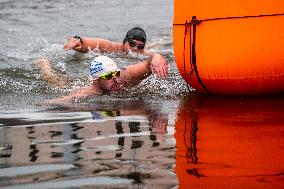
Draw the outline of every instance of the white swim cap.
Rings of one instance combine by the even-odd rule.
[[[90,74],[93,80],[94,79],[98,79],[101,75],[112,72],[116,71],[120,71],[120,70],[117,66],[115,62],[110,58],[106,56],[98,56],[91,62],[90,69]]]

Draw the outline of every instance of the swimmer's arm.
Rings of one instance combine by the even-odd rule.
[[[59,97],[60,98],[53,99],[46,102],[49,104],[62,104],[73,101],[74,100],[79,99],[83,99],[93,95],[99,94],[99,92],[92,86],[86,86],[88,87],[83,87],[79,89],[75,90],[77,91],[72,92],[68,95]]]
[[[148,77],[152,73],[149,64],[150,66],[150,60],[145,60],[147,61],[140,62],[136,64],[127,66],[125,70],[122,74],[121,77],[125,77],[126,78],[126,82],[125,85],[128,86],[132,86],[136,85],[142,81],[144,79]]]
[[[94,38],[82,37],[82,40],[76,38],[70,37],[67,41],[63,48],[66,50],[70,50],[72,49],[79,52],[85,53],[89,51],[89,50],[103,52],[123,52],[123,47],[122,43],[116,42],[112,42],[108,40],[100,38]]]
[[[168,65],[165,58],[162,55],[158,54],[154,54],[147,60],[133,65],[127,66],[125,71],[124,74],[126,75],[127,79],[129,85],[135,85],[142,81],[142,80],[146,78],[152,74],[156,74],[158,78],[163,79],[165,79],[168,75]]]
[[[66,86],[70,79],[68,77],[61,75],[57,73],[56,72],[56,71],[52,69],[51,63],[48,59],[44,58],[39,58],[41,59],[38,59],[34,62],[37,67],[41,70],[42,74],[41,76],[43,80],[47,81],[50,84],[54,85],[58,87],[64,88]]]

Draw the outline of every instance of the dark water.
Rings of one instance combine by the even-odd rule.
[[[190,93],[181,78],[174,63],[172,44],[172,29],[173,1],[167,0],[160,1],[150,0],[139,1],[121,0],[100,1],[94,0],[76,1],[72,0],[46,1],[40,0],[26,1],[0,0],[0,86],[0,188],[183,188],[284,188],[284,117],[284,96],[262,97],[201,97]],[[77,102],[64,106],[48,106],[41,103],[46,100],[66,94],[76,87],[87,85],[88,63],[97,53],[82,54],[64,51],[62,47],[68,36],[79,35],[105,38],[121,42],[127,30],[134,26],[141,26],[146,30],[149,44],[160,44],[151,50],[165,55],[170,65],[170,73],[167,79],[161,81],[152,76],[126,93],[113,96],[102,96]],[[52,61],[54,67],[73,78],[74,82],[64,90],[49,85],[40,78],[40,73],[32,63],[38,57],[47,57]],[[128,56],[109,54],[118,64],[125,65],[140,61],[143,57],[132,55]]]

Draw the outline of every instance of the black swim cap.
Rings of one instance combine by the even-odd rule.
[[[146,41],[146,34],[144,30],[142,28],[138,27],[135,27],[131,29],[127,32],[125,37],[123,41],[123,44],[127,42],[129,38],[130,39],[140,41],[144,43],[145,45]]]

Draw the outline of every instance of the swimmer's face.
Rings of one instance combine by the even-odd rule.
[[[103,79],[99,78],[100,87],[102,91],[109,92],[118,92],[120,89],[119,85],[116,79],[118,78],[114,77],[112,79],[108,80]]]
[[[126,51],[130,51],[138,53],[143,53],[145,44],[143,42],[136,40],[130,40],[124,43],[124,47]]]

